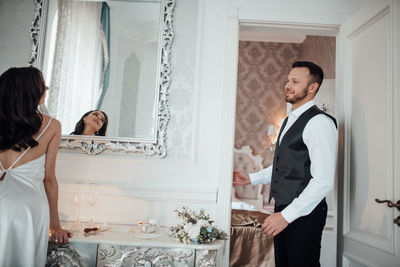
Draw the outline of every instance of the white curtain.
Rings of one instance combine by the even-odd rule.
[[[49,94],[48,103],[47,101],[50,114],[58,119],[62,122],[63,134],[68,134],[73,131],[76,123],[84,113],[95,108],[100,94],[102,69],[102,50],[100,32],[101,26],[100,22],[102,3],[98,2],[64,1],[59,0],[57,35]]]

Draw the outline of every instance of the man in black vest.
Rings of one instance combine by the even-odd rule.
[[[327,212],[326,196],[333,188],[336,165],[337,137],[337,129],[336,120],[316,107],[314,102],[314,98],[323,80],[323,70],[313,62],[299,61],[293,64],[285,86],[285,101],[292,104],[292,108],[288,116],[283,122],[276,145],[273,165],[256,173],[248,174],[240,170],[234,170],[233,179],[233,185],[262,184],[271,183],[270,198],[275,198],[275,212],[265,219],[262,229],[265,234],[274,236],[275,261],[277,267],[291,266],[300,267],[307,267],[320,266],[319,262],[322,232],[326,222]]]

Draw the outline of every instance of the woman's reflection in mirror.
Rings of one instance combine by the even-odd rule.
[[[73,135],[86,135],[105,136],[106,134],[108,122],[108,118],[107,114],[103,111],[97,110],[91,110],[84,114],[81,118],[77,123],[75,127],[75,130],[70,134]]]

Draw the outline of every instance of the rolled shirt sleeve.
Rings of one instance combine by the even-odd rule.
[[[285,220],[290,223],[302,216],[309,215],[312,211],[327,194],[333,189],[336,166],[337,146],[337,138],[338,136],[336,127],[333,121],[328,116],[321,114],[312,118],[307,124],[303,132],[303,140],[308,149],[311,162],[310,171],[312,177],[303,192],[288,205],[281,213]],[[261,181],[261,174],[256,173],[254,176],[254,181]],[[271,176],[269,176],[269,183],[271,179]]]

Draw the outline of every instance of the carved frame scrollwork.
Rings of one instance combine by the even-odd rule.
[[[218,251],[216,250],[197,250],[196,253],[196,262],[195,266],[198,267],[213,267],[217,266],[217,255]]]
[[[44,31],[42,30],[41,29],[43,13],[46,9],[46,8],[45,4],[48,3],[44,0],[35,0],[35,4],[34,15],[31,28],[30,29],[30,34],[32,46],[31,47],[31,53],[30,57],[28,61],[28,66],[32,66],[39,67],[41,64],[41,58],[37,55],[41,53],[40,52],[39,50],[43,41]]]
[[[46,267],[66,266],[83,267],[85,266],[84,261],[82,257],[77,250],[78,249],[73,248],[68,245],[63,245],[59,246],[53,246],[53,247],[49,252],[47,256],[47,260]]]
[[[162,18],[161,56],[160,71],[160,80],[157,107],[158,105],[156,136],[155,141],[144,141],[129,140],[129,138],[98,138],[100,137],[91,138],[75,136],[62,136],[60,146],[60,148],[69,149],[80,149],[85,153],[91,155],[96,155],[105,151],[135,153],[139,153],[148,156],[157,156],[163,158],[167,155],[166,146],[166,131],[170,116],[168,104],[168,92],[171,81],[171,68],[170,57],[172,45],[174,37],[173,18],[173,14],[176,0],[161,0],[163,13]],[[47,0],[35,0],[35,5],[34,16],[30,32],[32,45],[31,48],[31,55],[28,61],[29,66],[35,66],[41,69],[41,49],[43,49],[44,35],[44,31],[45,27],[43,22],[46,15],[43,15],[46,10]]]

